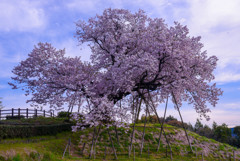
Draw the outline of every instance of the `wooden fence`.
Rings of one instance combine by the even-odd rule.
[[[4,120],[8,118],[8,117],[11,118],[17,118],[15,119],[20,118],[18,119],[23,118],[28,118],[26,119],[30,118],[42,116],[45,117],[54,117],[54,111],[51,112],[43,110],[31,109],[25,108],[27,109],[23,109],[19,108],[17,109],[11,108],[13,109],[0,109],[0,120]]]

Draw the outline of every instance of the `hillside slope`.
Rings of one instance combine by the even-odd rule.
[[[212,139],[207,138],[199,135],[193,132],[188,131],[190,141],[192,144],[194,153],[192,153],[188,144],[186,136],[183,129],[167,125],[166,124],[164,128],[166,135],[170,142],[171,148],[173,153],[173,158],[178,159],[188,158],[190,160],[196,159],[196,152],[198,158],[204,157],[206,161],[207,160],[226,159],[231,156],[233,159],[233,151],[235,154],[235,158],[240,160],[240,150],[231,146],[227,144],[220,143]],[[151,159],[166,158],[166,149],[167,145],[166,140],[162,134],[160,148],[159,152],[157,152],[158,141],[160,129],[160,124],[151,124],[146,126],[146,133],[144,139],[144,143],[143,154],[148,156],[148,152],[149,154],[155,157]],[[117,136],[115,132],[114,128],[111,128],[111,135],[118,155],[123,156],[121,155],[128,156],[128,146],[129,146],[132,129],[127,130],[124,128],[118,128],[119,145],[117,142]],[[92,139],[93,129],[87,129],[79,132],[78,135],[80,135],[80,139],[78,139],[78,150],[82,151],[83,147],[85,148],[83,154],[88,157],[89,153]],[[100,132],[96,148],[96,155],[100,156],[104,154],[104,148],[106,145],[108,153],[113,153],[109,139],[106,128]],[[135,149],[136,157],[140,157],[140,150],[143,131],[143,124],[138,124],[135,129],[135,136],[133,142]],[[169,159],[170,152],[168,147],[168,157]]]
[[[0,146],[0,160],[4,158],[11,160],[16,160],[16,157],[21,158],[19,160],[88,160],[92,142],[93,128],[89,128],[72,134],[71,132],[60,134],[56,136],[48,136],[24,139],[14,139],[2,140]],[[229,159],[229,154],[233,159],[233,151],[235,151],[236,160],[240,160],[240,150],[225,144],[223,144],[208,138],[200,136],[198,134],[188,131],[189,137],[195,153],[191,153],[191,152],[183,129],[173,127],[169,125],[165,125],[165,132],[170,142],[172,150],[172,156],[173,160],[197,160],[201,159],[203,154],[204,160],[224,160]],[[140,149],[143,129],[142,124],[138,124],[135,128],[135,136],[133,141],[134,149],[131,153],[131,161],[133,158],[135,149],[135,160],[170,160],[170,151],[166,143],[164,136],[162,136],[159,152],[156,151],[160,129],[158,124],[147,124],[146,133],[144,139],[144,146],[142,155],[140,155]],[[132,129],[120,128],[117,129],[117,134],[115,132],[115,128],[111,127],[110,130],[111,138],[116,149],[118,160],[129,160],[128,151]],[[112,146],[106,128],[101,128],[98,139],[96,144],[95,155],[91,156],[97,160],[110,160],[114,159]],[[69,149],[67,149],[64,159],[61,159],[69,138],[71,138],[70,156],[69,153]],[[196,158],[195,148],[198,156]],[[119,141],[119,145],[117,139],[118,135]]]

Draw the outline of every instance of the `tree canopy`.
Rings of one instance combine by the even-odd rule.
[[[65,56],[65,50],[58,50],[48,43],[39,43],[28,56],[29,57],[13,69],[13,73],[17,76],[11,78],[15,81],[9,84],[16,88],[22,88],[26,91],[26,95],[32,94],[29,101],[38,106],[48,104],[54,108],[59,108],[65,104],[81,106],[85,120],[92,125],[115,123],[129,119],[128,111],[135,113],[133,109],[142,108],[148,109],[151,104],[150,112],[156,110],[157,105],[165,101],[168,96],[173,96],[177,99],[173,101],[180,106],[183,101],[193,104],[196,111],[201,115],[209,119],[206,113],[211,111],[206,104],[207,102],[215,106],[222,91],[210,82],[214,79],[213,71],[216,67],[217,57],[215,56],[208,57],[206,51],[202,51],[203,44],[200,41],[201,37],[190,37],[188,28],[176,22],[170,27],[160,18],[154,18],[149,17],[141,10],[135,13],[122,9],[105,9],[102,15],[97,15],[86,22],[81,20],[76,23],[77,28],[76,35],[80,45],[86,43],[90,46],[92,53],[90,58],[90,62],[82,62],[79,56],[74,58]]]

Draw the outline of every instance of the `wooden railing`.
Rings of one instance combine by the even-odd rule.
[[[30,118],[42,116],[45,117],[54,117],[54,111],[51,112],[43,110],[31,109],[25,108],[27,109],[23,109],[19,108],[17,109],[11,108],[13,109],[0,109],[0,120],[4,120],[8,118],[17,118],[15,119],[20,118],[18,119],[23,118]]]

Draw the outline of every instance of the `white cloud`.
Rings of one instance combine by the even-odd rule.
[[[240,14],[239,9],[240,5],[240,1],[236,0],[201,0],[187,0],[189,8],[185,9],[189,16],[184,23],[188,26],[190,31],[190,35],[198,36],[202,36],[202,41],[204,45],[203,50],[208,50],[208,56],[215,55],[219,58],[218,65],[216,71],[216,78],[215,82],[227,83],[231,82],[240,81],[240,70],[235,69],[239,69],[240,63],[240,44],[239,46],[240,38],[239,34],[240,30]],[[183,16],[179,13],[179,17]]]
[[[73,57],[77,57],[75,56],[79,57],[80,56],[82,61],[90,61],[91,50],[90,49],[86,44],[84,44],[80,46],[78,44],[77,40],[76,40],[72,38],[65,40],[61,42],[54,42],[53,45],[55,47],[58,49],[64,49],[65,47],[66,56]]]
[[[43,9],[39,7],[40,5],[41,4],[35,2],[35,1],[24,0],[18,1],[20,0],[10,0],[12,1],[6,0],[1,0],[0,7],[0,20],[1,18],[0,25],[0,30],[3,31],[33,31],[37,29],[42,28],[45,26],[46,21],[46,17]]]
[[[197,33],[201,33],[208,32],[214,27],[222,25],[225,26],[230,27],[234,27],[240,23],[240,14],[239,9],[240,5],[240,1],[236,0],[193,0],[195,1],[189,0],[191,16],[190,24],[190,28],[194,29],[196,34]]]
[[[220,83],[226,83],[240,81],[240,73],[225,72],[222,72],[218,74],[214,77],[216,77],[214,81]]]

